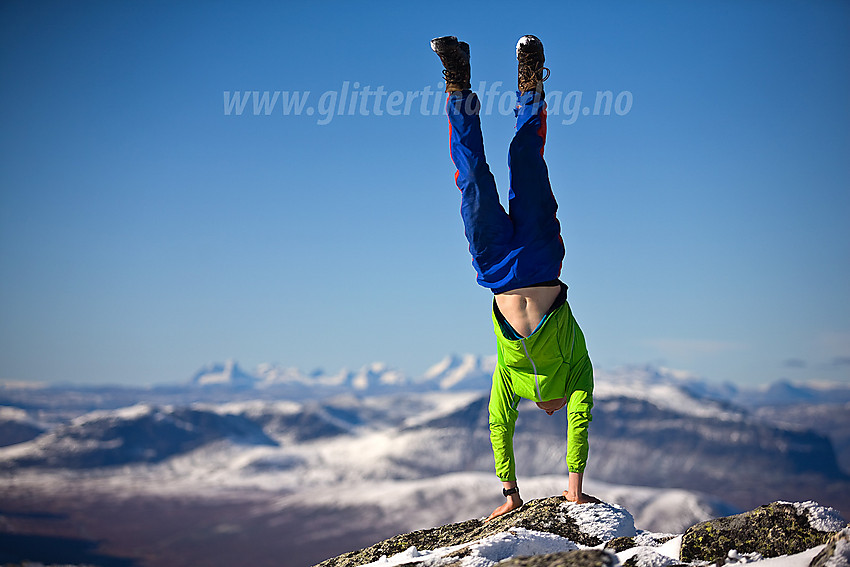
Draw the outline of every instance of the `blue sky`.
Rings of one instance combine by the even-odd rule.
[[[140,384],[183,381],[204,364],[232,357],[248,368],[261,362],[332,371],[382,360],[415,376],[448,353],[493,353],[489,292],[476,285],[463,234],[444,117],[431,111],[442,70],[427,41],[451,33],[471,43],[474,88],[482,81],[499,95],[514,89],[516,38],[531,32],[543,39],[551,73],[546,93],[580,93],[588,114],[550,113],[547,158],[568,251],[562,275],[596,367],[654,363],[690,371],[711,380],[753,384],[780,379],[850,381],[850,70],[850,5],[844,2],[567,2],[521,7],[516,2],[458,3],[70,2],[3,2],[0,12],[0,380]],[[514,120],[495,106],[482,119],[489,162],[506,200],[506,155]],[[282,93],[268,116],[250,100],[242,113],[226,112],[225,97],[250,91]],[[338,102],[345,85],[363,96],[350,113],[319,114],[319,100]],[[597,91],[610,91],[622,104],[605,114],[591,111]],[[308,96],[302,112],[284,113],[281,97]]]

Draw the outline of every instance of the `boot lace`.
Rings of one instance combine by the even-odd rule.
[[[522,90],[533,90],[539,82],[545,81],[549,78],[550,72],[549,68],[545,67],[542,62],[538,53],[533,52],[531,53],[521,53],[518,58],[519,66],[519,84]]]
[[[469,73],[469,66],[468,62],[464,60],[463,56],[458,52],[445,57],[444,62],[444,69],[442,73],[447,85],[452,84],[463,84],[467,82]]]
[[[454,68],[450,69],[444,69],[442,73],[446,84],[460,84],[465,82],[464,73],[458,69]]]

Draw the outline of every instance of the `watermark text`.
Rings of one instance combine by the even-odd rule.
[[[445,114],[446,95],[443,84],[429,85],[414,91],[388,90],[382,85],[374,88],[356,81],[344,81],[339,89],[325,91],[319,94],[308,91],[265,90],[223,91],[223,112],[225,116],[316,116],[316,125],[329,125],[336,116],[437,116]],[[550,118],[559,117],[562,125],[573,125],[580,117],[625,116],[631,111],[634,102],[632,91],[597,90],[591,93],[575,90],[567,92],[553,90],[546,92],[547,113]],[[500,81],[487,84],[482,81],[477,88],[481,115],[513,115],[516,104],[516,91],[509,89]]]

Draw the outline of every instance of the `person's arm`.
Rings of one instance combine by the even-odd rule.
[[[578,504],[591,503],[600,503],[600,500],[593,496],[586,494],[582,491],[583,473],[569,472],[568,490],[563,491],[563,495],[567,501]]]
[[[576,390],[572,395],[568,404],[568,429],[567,433],[568,441],[568,448],[566,459],[569,472],[568,489],[563,492],[563,496],[569,501],[580,504],[585,503],[598,503],[599,500],[584,493],[582,488],[583,476],[587,461],[589,449],[588,434],[588,426],[592,418],[590,413],[593,403],[591,394],[584,390]]]
[[[517,406],[520,399],[512,392],[506,371],[498,364],[493,377],[489,407],[489,422],[491,442],[494,455],[496,472],[502,483],[504,489],[509,490],[517,487],[513,446],[513,437],[515,425],[518,415]],[[518,492],[507,495],[505,503],[494,510],[488,518],[487,521],[520,507],[523,503]]]
[[[589,451],[588,430],[591,419],[591,415],[588,410],[582,411],[576,411],[572,400],[568,407],[567,422],[567,445],[566,463],[570,473],[583,473],[586,467]],[[572,397],[575,399],[580,392],[575,392]]]

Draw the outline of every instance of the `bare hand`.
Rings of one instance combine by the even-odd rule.
[[[601,500],[595,497],[582,492],[580,495],[570,493],[568,490],[563,491],[563,495],[567,501],[572,502],[577,504],[594,503],[601,503]]]
[[[508,513],[522,506],[523,502],[521,499],[508,497],[506,503],[495,509],[491,514],[484,522],[488,522],[493,519]]]

